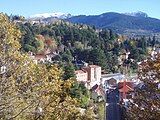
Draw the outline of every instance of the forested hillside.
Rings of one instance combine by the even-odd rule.
[[[107,13],[106,13],[99,15],[92,15],[88,16],[84,15],[74,16],[68,19],[67,20],[74,23],[80,23],[89,25],[93,25],[97,27],[98,28],[104,28],[111,29],[118,33],[123,34],[130,35],[128,36],[135,35],[133,36],[140,35],[151,35],[154,33],[160,33],[160,20],[158,19],[147,17],[147,15],[139,14],[138,13],[134,16],[123,14],[111,12]]]
[[[138,39],[132,38],[128,38],[124,36],[116,34],[111,30],[99,30],[89,26],[85,25],[77,24],[73,24],[68,22],[60,21],[55,22],[55,23],[47,25],[41,24],[33,24],[27,23],[23,24],[17,23],[23,35],[22,40],[21,38],[22,51],[28,52],[31,51],[37,54],[44,54],[45,51],[49,49],[49,50],[54,51],[58,53],[52,60],[57,63],[57,62],[65,68],[66,65],[71,65],[74,69],[78,69],[75,63],[79,61],[84,61],[90,64],[96,64],[102,66],[102,68],[108,72],[117,72],[123,70],[123,66],[127,65],[131,66],[134,70],[138,61],[145,59],[148,53],[148,49],[156,44],[155,37],[149,39],[144,37]],[[130,52],[128,59],[124,59],[122,58],[124,54],[128,53]],[[69,62],[71,64],[65,64]]]

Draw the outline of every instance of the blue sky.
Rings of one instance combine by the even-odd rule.
[[[11,13],[15,15],[22,15],[26,17],[28,17],[31,15],[39,13],[58,12],[70,13],[74,15],[84,14],[86,15],[90,15],[99,14],[107,12],[120,12],[118,13],[133,12],[140,11],[145,12],[151,17],[159,18],[160,20],[160,0],[0,0],[0,12],[2,12],[6,13],[10,15]]]

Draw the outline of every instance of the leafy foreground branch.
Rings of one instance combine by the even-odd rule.
[[[157,55],[151,59],[147,60],[146,62],[142,62],[139,69],[139,78],[141,82],[140,86],[135,90],[135,95],[131,103],[131,105],[128,111],[128,116],[129,120],[131,119],[136,120],[159,120],[160,114],[160,55]]]
[[[70,92],[70,87],[74,84],[73,80],[67,80],[65,81],[61,80],[62,76],[62,70],[55,65],[50,65],[49,67],[45,65],[39,64],[35,64],[27,55],[20,52],[20,48],[19,39],[21,35],[20,31],[16,28],[14,24],[10,22],[6,16],[0,13],[0,43],[1,41],[0,48],[0,65],[1,69],[0,74],[0,119],[5,120],[11,119],[18,120],[36,120],[40,119],[47,120],[80,120],[82,119],[89,120],[93,119],[92,114],[92,109],[87,110],[82,114],[79,109],[80,105],[76,98],[71,97]]]

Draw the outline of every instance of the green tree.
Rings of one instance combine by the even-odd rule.
[[[70,50],[68,48],[62,55],[62,60],[64,60],[66,62],[72,62],[72,58],[73,58]]]
[[[29,51],[36,52],[37,48],[38,46],[39,48],[39,45],[36,39],[35,38],[34,33],[33,33],[31,28],[32,28],[30,24],[24,24],[26,25],[21,25],[19,26],[21,31],[23,35],[21,38],[21,41],[20,42],[22,46],[22,49],[27,52]]]
[[[64,75],[63,76],[64,80],[65,80],[75,77],[75,72],[74,74],[75,70],[73,64],[70,62],[65,65],[64,66]]]
[[[86,108],[87,108],[90,100],[90,95],[89,91],[85,86],[83,83],[79,83],[75,81],[71,88],[70,92],[71,96],[71,97],[76,98],[78,99],[81,105],[81,107]]]
[[[112,30],[109,30],[110,40],[115,40],[116,37]]]
[[[107,52],[106,55],[106,68],[108,72],[113,72],[113,73],[117,72],[118,68],[117,69],[118,63],[118,59],[117,55],[112,53],[113,52]]]
[[[104,53],[104,51],[99,48],[94,48],[94,49],[90,51],[89,61],[94,63],[94,64],[102,66],[102,68],[105,68],[106,64],[106,57]]]
[[[80,42],[77,41],[74,43],[74,47],[77,49],[84,49],[84,45]]]

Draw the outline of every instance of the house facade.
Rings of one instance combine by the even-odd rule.
[[[75,72],[77,81],[80,82],[87,82],[88,78],[88,75],[86,71],[82,70],[78,70],[76,71]]]
[[[87,84],[87,88],[89,88],[89,89],[93,87],[93,86],[97,84],[98,85],[100,85],[101,73],[101,67],[96,65],[89,65],[85,67],[81,67],[83,68],[80,70],[75,71],[75,73],[77,81],[81,82],[85,82]]]
[[[36,64],[39,63],[48,63],[48,62],[52,63],[52,58],[56,56],[57,55],[59,55],[55,52],[51,52],[51,51],[47,49],[47,50],[42,53],[38,54],[34,54],[31,52],[29,52],[29,55],[32,60],[33,58],[33,60]]]

